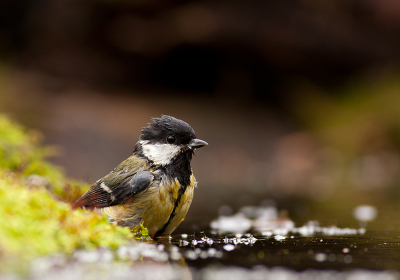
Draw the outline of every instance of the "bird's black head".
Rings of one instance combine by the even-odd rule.
[[[153,123],[149,123],[148,126],[143,128],[139,140],[142,150],[143,155],[158,165],[165,166],[172,164],[176,164],[177,161],[188,161],[189,164],[194,150],[208,144],[204,141],[197,139],[196,138],[194,130],[185,122],[170,116],[163,115],[161,118],[153,118]]]
[[[147,141],[153,144],[173,144],[177,145],[184,144],[188,144],[191,140],[196,138],[194,130],[185,122],[170,116],[163,115],[161,118],[153,118],[153,123],[149,123],[148,126],[143,128],[141,132],[140,141]]]

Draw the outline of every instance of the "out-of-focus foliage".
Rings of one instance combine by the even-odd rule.
[[[400,85],[398,75],[390,75],[372,80],[362,79],[362,82],[354,82],[340,90],[333,95],[329,95],[322,89],[310,84],[304,84],[298,87],[296,91],[300,97],[294,102],[293,111],[296,112],[299,119],[303,120],[305,125],[319,135],[325,144],[333,146],[340,149],[344,152],[358,155],[372,150],[381,149],[395,149],[400,150],[400,111],[398,105],[400,102]]]
[[[4,115],[0,115],[0,167],[6,170],[20,173],[25,176],[36,175],[46,177],[53,188],[60,188],[64,182],[63,175],[59,168],[52,165],[45,161],[45,157],[53,155],[56,151],[56,149],[52,147],[38,147],[42,137],[38,131],[26,131],[19,125],[12,122]]]
[[[0,226],[0,269],[5,269],[14,265],[20,265],[37,256],[59,252],[71,253],[78,248],[84,248],[88,249],[100,246],[113,247],[128,243],[132,235],[129,229],[110,224],[106,216],[100,216],[96,213],[82,210],[72,211],[70,205],[57,199],[52,191],[56,189],[59,195],[65,198],[72,195],[62,191],[62,186],[66,181],[60,170],[44,160],[50,150],[39,146],[37,134],[25,131],[22,127],[9,121],[5,116],[0,116],[0,217],[1,221]],[[72,183],[69,187],[76,190],[72,193],[81,194],[77,183]]]
[[[313,195],[317,200],[326,200],[330,198],[336,198],[336,203],[340,204],[347,200],[351,203],[376,203],[400,198],[399,188],[400,182],[399,172],[400,168],[400,113],[398,106],[400,99],[400,90],[399,75],[393,72],[385,75],[362,76],[336,88],[328,90],[318,86],[313,82],[303,80],[290,89],[293,98],[287,104],[290,110],[305,128],[304,133],[286,138],[286,144],[282,146],[283,163],[281,165],[286,172],[279,172],[279,168],[273,174],[279,178],[291,178],[295,183],[297,193],[303,190],[298,182],[303,182],[305,189],[312,185]],[[282,189],[289,184],[283,180]],[[298,161],[293,160],[298,154]]]
[[[83,182],[75,181],[67,182],[64,177],[62,171],[59,167],[53,165],[46,161],[46,158],[58,154],[57,147],[46,146],[48,147],[39,146],[43,138],[39,131],[31,130],[26,130],[18,124],[14,123],[4,115],[0,115],[0,167],[4,170],[21,174],[29,185],[40,186],[44,186],[49,189],[64,201],[73,202],[83,194],[87,190],[89,186]]]

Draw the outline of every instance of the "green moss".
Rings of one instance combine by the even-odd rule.
[[[144,241],[146,241],[151,240],[148,229],[141,224],[131,231],[133,232],[134,236],[137,240]]]
[[[16,266],[20,269],[32,259],[38,256],[59,252],[70,253],[79,248],[114,247],[128,243],[133,236],[129,229],[110,224],[106,215],[101,216],[91,211],[81,210],[72,211],[70,205],[63,201],[74,202],[89,186],[80,182],[67,182],[60,169],[47,162],[45,158],[52,153],[51,149],[40,147],[40,134],[27,131],[22,127],[10,121],[4,116],[0,115],[0,220],[0,270]]]
[[[4,115],[0,115],[0,168],[10,171],[22,173],[24,176],[35,175],[46,177],[54,189],[61,189],[64,184],[64,179],[60,168],[54,166],[45,161],[45,158],[56,154],[56,149],[53,147],[41,147],[40,143],[43,137],[39,132],[32,130],[29,131],[17,124],[12,122]]]
[[[44,188],[28,188],[20,182],[17,176],[9,173],[2,173],[0,177],[0,216],[3,221],[0,225],[0,246],[2,255],[12,259],[29,260],[36,256],[60,252],[72,252],[77,248],[93,248],[100,246],[115,247],[122,244],[126,244],[132,235],[129,229],[115,226],[109,223],[106,216],[100,216],[93,212],[81,210],[72,211],[69,204],[58,201]]]

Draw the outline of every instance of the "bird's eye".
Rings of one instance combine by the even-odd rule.
[[[167,137],[167,141],[170,145],[171,144],[175,142],[175,136],[171,135]]]

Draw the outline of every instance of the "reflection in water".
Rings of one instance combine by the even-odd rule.
[[[239,220],[248,219],[252,227],[247,233],[222,232],[223,227],[188,235],[189,230],[174,234],[171,239],[166,239],[161,242],[133,242],[129,245],[122,246],[115,250],[102,248],[92,251],[76,251],[69,257],[60,255],[36,259],[32,264],[30,279],[37,280],[50,279],[177,279],[215,280],[220,279],[326,279],[398,279],[400,267],[400,228],[393,227],[390,232],[378,223],[389,224],[383,219],[370,221],[368,228],[344,228],[336,226],[322,226],[316,221],[311,221],[301,226],[296,227],[286,214],[280,214],[275,208],[261,207],[247,207],[241,210]],[[354,210],[362,212],[357,219],[373,218],[375,207],[363,205]],[[261,217],[264,221],[263,226],[268,225],[267,220],[271,221],[270,227],[261,229],[254,226]],[[395,212],[391,213],[380,210],[388,215],[379,216],[393,221]],[[220,216],[218,225],[224,225]],[[234,219],[239,215],[235,214],[229,217]],[[232,226],[235,220],[230,220]],[[291,222],[291,227],[287,226]]]
[[[340,272],[328,270],[308,270],[300,272],[297,272],[293,270],[282,267],[277,267],[269,268],[262,266],[257,266],[252,269],[248,269],[239,267],[213,268],[207,268],[202,270],[200,274],[202,279],[208,280],[227,279],[233,280],[240,279],[255,280],[261,279],[265,280],[288,279],[292,280],[303,279],[329,279],[331,280],[338,279],[344,280],[357,279],[369,280],[384,279],[392,280],[400,278],[400,273],[392,271],[388,272],[384,271],[356,270],[354,271]]]
[[[380,279],[398,279],[400,273],[392,270],[398,270],[400,261],[400,239],[393,236],[385,237],[375,236],[368,232],[362,236],[358,235],[326,236],[322,233],[314,232],[314,236],[299,236],[298,234],[262,236],[255,237],[248,235],[224,237],[217,235],[212,235],[199,239],[173,238],[170,242],[166,241],[162,244],[134,243],[130,245],[120,247],[116,252],[106,249],[100,249],[93,251],[76,251],[70,259],[62,255],[41,258],[32,263],[30,279],[168,279],[196,279],[200,280],[219,279],[369,279],[376,277]],[[210,238],[213,242],[206,242]]]

